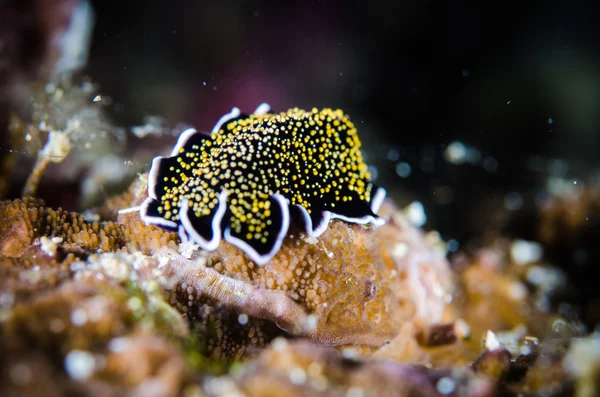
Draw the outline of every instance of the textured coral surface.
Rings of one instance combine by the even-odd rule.
[[[0,245],[1,375],[5,395],[121,395],[126,392],[135,395],[252,395],[431,395],[448,394],[487,395],[528,392],[563,393],[574,388],[573,377],[588,369],[567,371],[562,364],[569,337],[581,333],[577,326],[542,310],[537,302],[551,291],[547,288],[527,288],[528,276],[543,263],[515,264],[510,257],[510,241],[498,240],[468,257],[458,258],[453,271],[445,258],[445,245],[435,233],[426,233],[412,225],[403,212],[387,200],[380,212],[387,224],[375,229],[334,221],[318,240],[297,231],[291,233],[273,260],[264,266],[254,265],[238,248],[223,242],[215,252],[205,252],[190,243],[180,244],[177,235],[141,222],[136,212],[117,213],[145,199],[145,176],[141,176],[126,191],[90,213],[102,215],[99,221],[89,222],[78,214],[48,207],[38,198],[0,202]],[[544,339],[560,331],[559,338]]]

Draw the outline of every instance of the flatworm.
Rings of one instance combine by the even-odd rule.
[[[310,236],[317,237],[325,231],[330,220],[337,219],[353,223],[378,226],[385,222],[376,214],[385,196],[385,190],[372,184],[360,150],[360,143],[355,126],[341,110],[326,109],[306,111],[296,108],[277,114],[271,112],[268,104],[261,104],[252,115],[243,115],[237,107],[220,119],[209,135],[191,128],[183,130],[169,158],[157,157],[153,160],[148,179],[148,197],[139,209],[141,217],[145,222],[178,232],[182,241],[192,240],[205,250],[215,250],[222,239],[242,249],[255,263],[262,265],[268,262],[280,248],[292,220],[299,223]]]

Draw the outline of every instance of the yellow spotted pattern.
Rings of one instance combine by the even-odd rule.
[[[227,203],[229,211],[231,232],[249,241],[266,242],[271,233],[277,233],[271,226],[271,201],[267,200],[273,193],[279,193],[288,199],[291,204],[298,204],[306,208],[309,213],[314,210],[328,210],[334,212],[345,203],[361,201],[368,204],[371,198],[372,185],[368,182],[370,177],[360,151],[361,144],[355,127],[348,117],[340,110],[327,109],[306,111],[296,108],[277,114],[253,115],[225,123],[220,130],[189,150],[181,149],[177,159],[177,166],[170,166],[168,175],[159,175],[165,182],[164,192],[157,192],[161,204],[157,211],[166,219],[175,221],[179,220],[178,211],[182,197],[186,197],[197,218],[211,214],[216,208],[220,191],[225,190],[228,194]]]

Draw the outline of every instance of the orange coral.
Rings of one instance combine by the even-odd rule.
[[[124,247],[149,253],[161,247],[169,245],[174,247],[179,238],[173,233],[169,233],[155,227],[146,225],[138,219],[124,216],[123,223],[105,222],[107,223],[87,222],[81,215],[61,209],[54,209],[45,207],[43,201],[30,198],[21,200],[7,201],[0,202],[0,254],[10,257],[18,257],[22,255],[26,247],[30,246],[35,239],[44,236],[62,238],[61,247],[67,251],[79,252],[84,251],[89,253],[98,251],[107,252],[115,251]]]

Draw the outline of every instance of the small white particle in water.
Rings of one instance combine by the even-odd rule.
[[[354,385],[347,390],[346,397],[364,397],[365,393],[363,389]]]
[[[454,141],[450,143],[444,152],[444,158],[450,163],[455,165],[459,165],[464,164],[467,160],[467,155],[468,153],[467,148],[462,142],[458,141]]]
[[[438,381],[436,385],[437,390],[440,394],[445,395],[450,394],[455,390],[456,384],[454,380],[448,377],[443,377],[438,380]]]
[[[405,178],[409,177],[412,171],[411,167],[408,163],[404,162],[399,162],[401,163],[396,164],[395,170],[397,174],[398,175],[403,178]]]
[[[108,347],[109,350],[114,353],[120,353],[124,352],[128,350],[131,344],[128,338],[122,337],[116,337],[118,338],[114,338],[109,342]]]
[[[302,368],[298,367],[294,367],[290,372],[289,377],[291,381],[291,382],[297,385],[301,385],[305,383],[306,381],[306,374],[304,370]]]
[[[548,121],[549,124],[553,124],[554,121],[552,117],[549,117],[547,121]]]
[[[399,243],[394,246],[393,251],[393,255],[396,259],[400,259],[405,257],[408,252],[409,248],[408,244],[404,243]]]
[[[485,339],[485,345],[486,349],[491,351],[499,349],[502,346],[498,340],[495,334],[495,333],[490,330],[488,330]]]
[[[352,348],[347,348],[342,351],[342,353],[343,357],[347,359],[356,359],[359,357],[359,353],[356,349]]]
[[[204,81],[202,82],[203,86],[206,86],[207,85],[206,81]]]
[[[511,104],[511,102],[513,101],[509,100],[508,99],[507,104]]]
[[[318,321],[317,317],[314,315],[308,315],[304,320],[303,324],[305,332],[306,331],[311,332],[316,330],[317,329]]]
[[[43,235],[40,239],[41,250],[47,254],[48,256],[53,257],[55,256],[58,248],[58,243],[62,242],[62,238],[58,237],[59,238],[56,237],[51,239]]]
[[[87,321],[87,316],[86,312],[82,309],[75,309],[71,314],[70,319],[72,324],[76,326],[84,326]]]
[[[287,340],[285,338],[281,337],[277,337],[271,344],[271,348],[275,351],[282,351],[286,349],[288,344]]]
[[[419,201],[414,201],[405,208],[404,212],[407,219],[412,225],[417,227],[421,227],[427,222],[427,217],[425,212],[424,207]]]
[[[576,181],[573,181],[573,184],[576,185],[578,184],[578,181],[574,180]]]
[[[93,98],[93,102],[98,102],[102,100],[102,96],[101,95],[97,95]]]
[[[244,325],[246,325],[248,323],[249,319],[247,314],[241,314],[238,316],[238,320],[239,324]]]
[[[66,355],[64,365],[65,365],[65,369],[71,378],[81,381],[88,379],[93,374],[95,367],[95,358],[90,352],[77,350],[73,350]]]
[[[30,134],[26,134],[24,138],[27,142],[31,141],[32,137]]]
[[[512,243],[510,250],[511,256],[514,262],[521,265],[525,264],[539,261],[541,259],[543,252],[541,245],[539,243],[522,240],[517,240]]]
[[[142,301],[137,297],[132,297],[127,301],[127,305],[130,310],[134,311],[139,310],[142,306]]]
[[[181,243],[178,248],[178,252],[185,258],[190,260],[193,254],[193,253],[199,249],[199,246],[192,241],[190,240],[191,241],[183,242]]]

